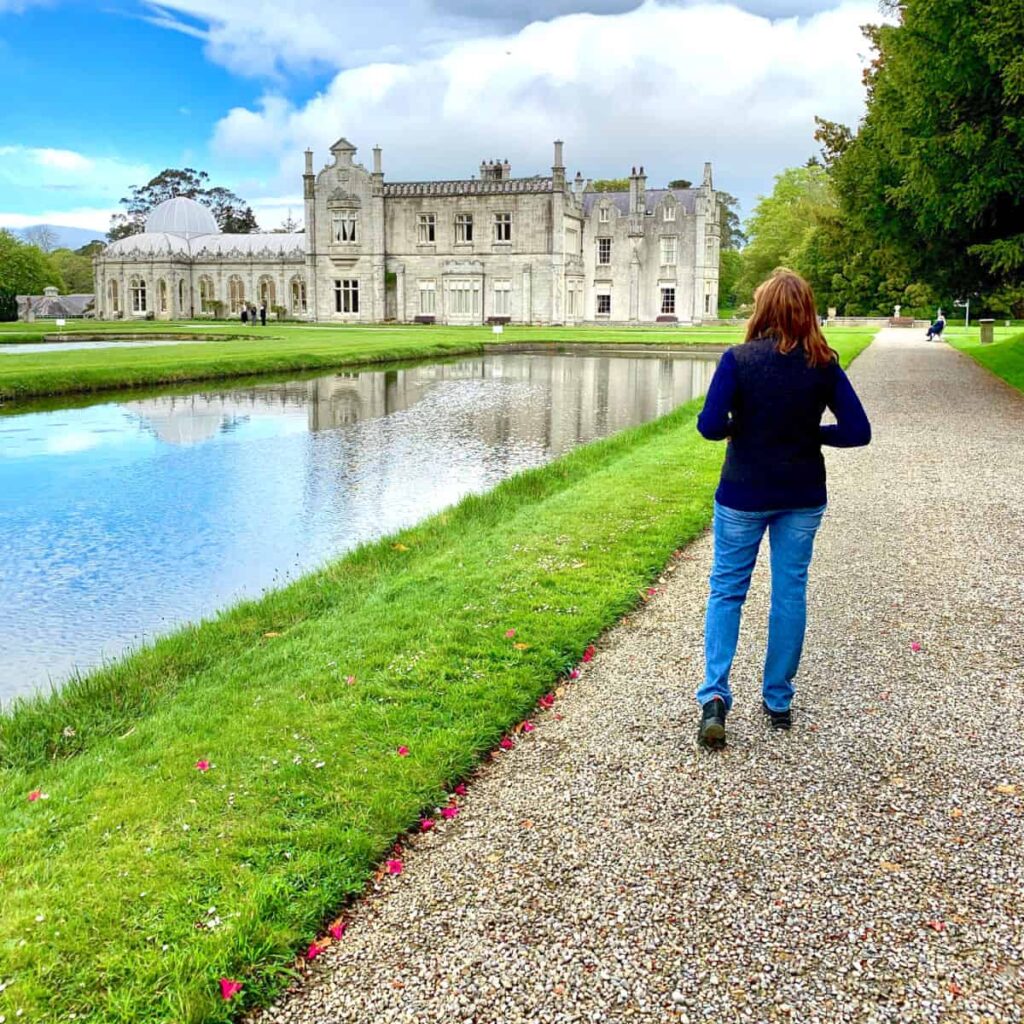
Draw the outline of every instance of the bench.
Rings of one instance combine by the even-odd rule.
[[[436,315],[415,315],[413,322],[417,324],[436,324]]]
[[[678,323],[678,319],[677,315],[667,314],[656,316],[656,323]]]
[[[498,325],[503,326],[511,323],[512,319],[510,315],[496,315],[487,317],[486,324],[490,326],[496,326]]]
[[[890,327],[913,328],[914,324],[914,317],[896,317],[894,316],[889,318],[888,323]]]

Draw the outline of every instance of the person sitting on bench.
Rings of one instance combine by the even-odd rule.
[[[926,336],[928,341],[940,339],[946,323],[944,315],[940,312],[935,322],[929,326]]]

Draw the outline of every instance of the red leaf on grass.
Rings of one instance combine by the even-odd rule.
[[[222,977],[219,982],[221,994],[223,1000],[229,1000],[239,993],[242,989],[242,983],[235,980]]]
[[[201,772],[205,772],[209,770],[210,766],[210,761],[200,759],[195,764],[195,768]]]
[[[402,745],[397,747],[397,753],[399,757],[405,757],[409,755],[409,747]]]
[[[506,629],[505,636],[507,638],[512,638],[516,635],[516,631],[514,628]]]

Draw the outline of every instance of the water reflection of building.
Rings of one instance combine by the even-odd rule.
[[[545,355],[505,353],[397,370],[339,373],[307,380],[128,402],[124,406],[162,440],[175,445],[199,443],[237,428],[242,423],[270,416],[304,417],[311,433],[337,429],[411,410],[432,390],[437,401],[447,404],[439,423],[491,445],[514,439],[539,442],[557,455],[580,443],[657,417],[706,391],[716,362],[714,357],[681,358],[669,355],[567,354]],[[514,390],[471,391],[460,397],[456,392],[436,392],[437,387],[471,380],[506,385]]]

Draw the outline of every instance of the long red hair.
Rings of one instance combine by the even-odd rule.
[[[835,351],[830,347],[821,331],[813,291],[810,285],[801,275],[787,268],[779,268],[755,290],[753,313],[747,325],[746,341],[768,337],[775,339],[778,351],[784,354],[799,346],[803,348],[809,366],[822,366],[837,358]]]

